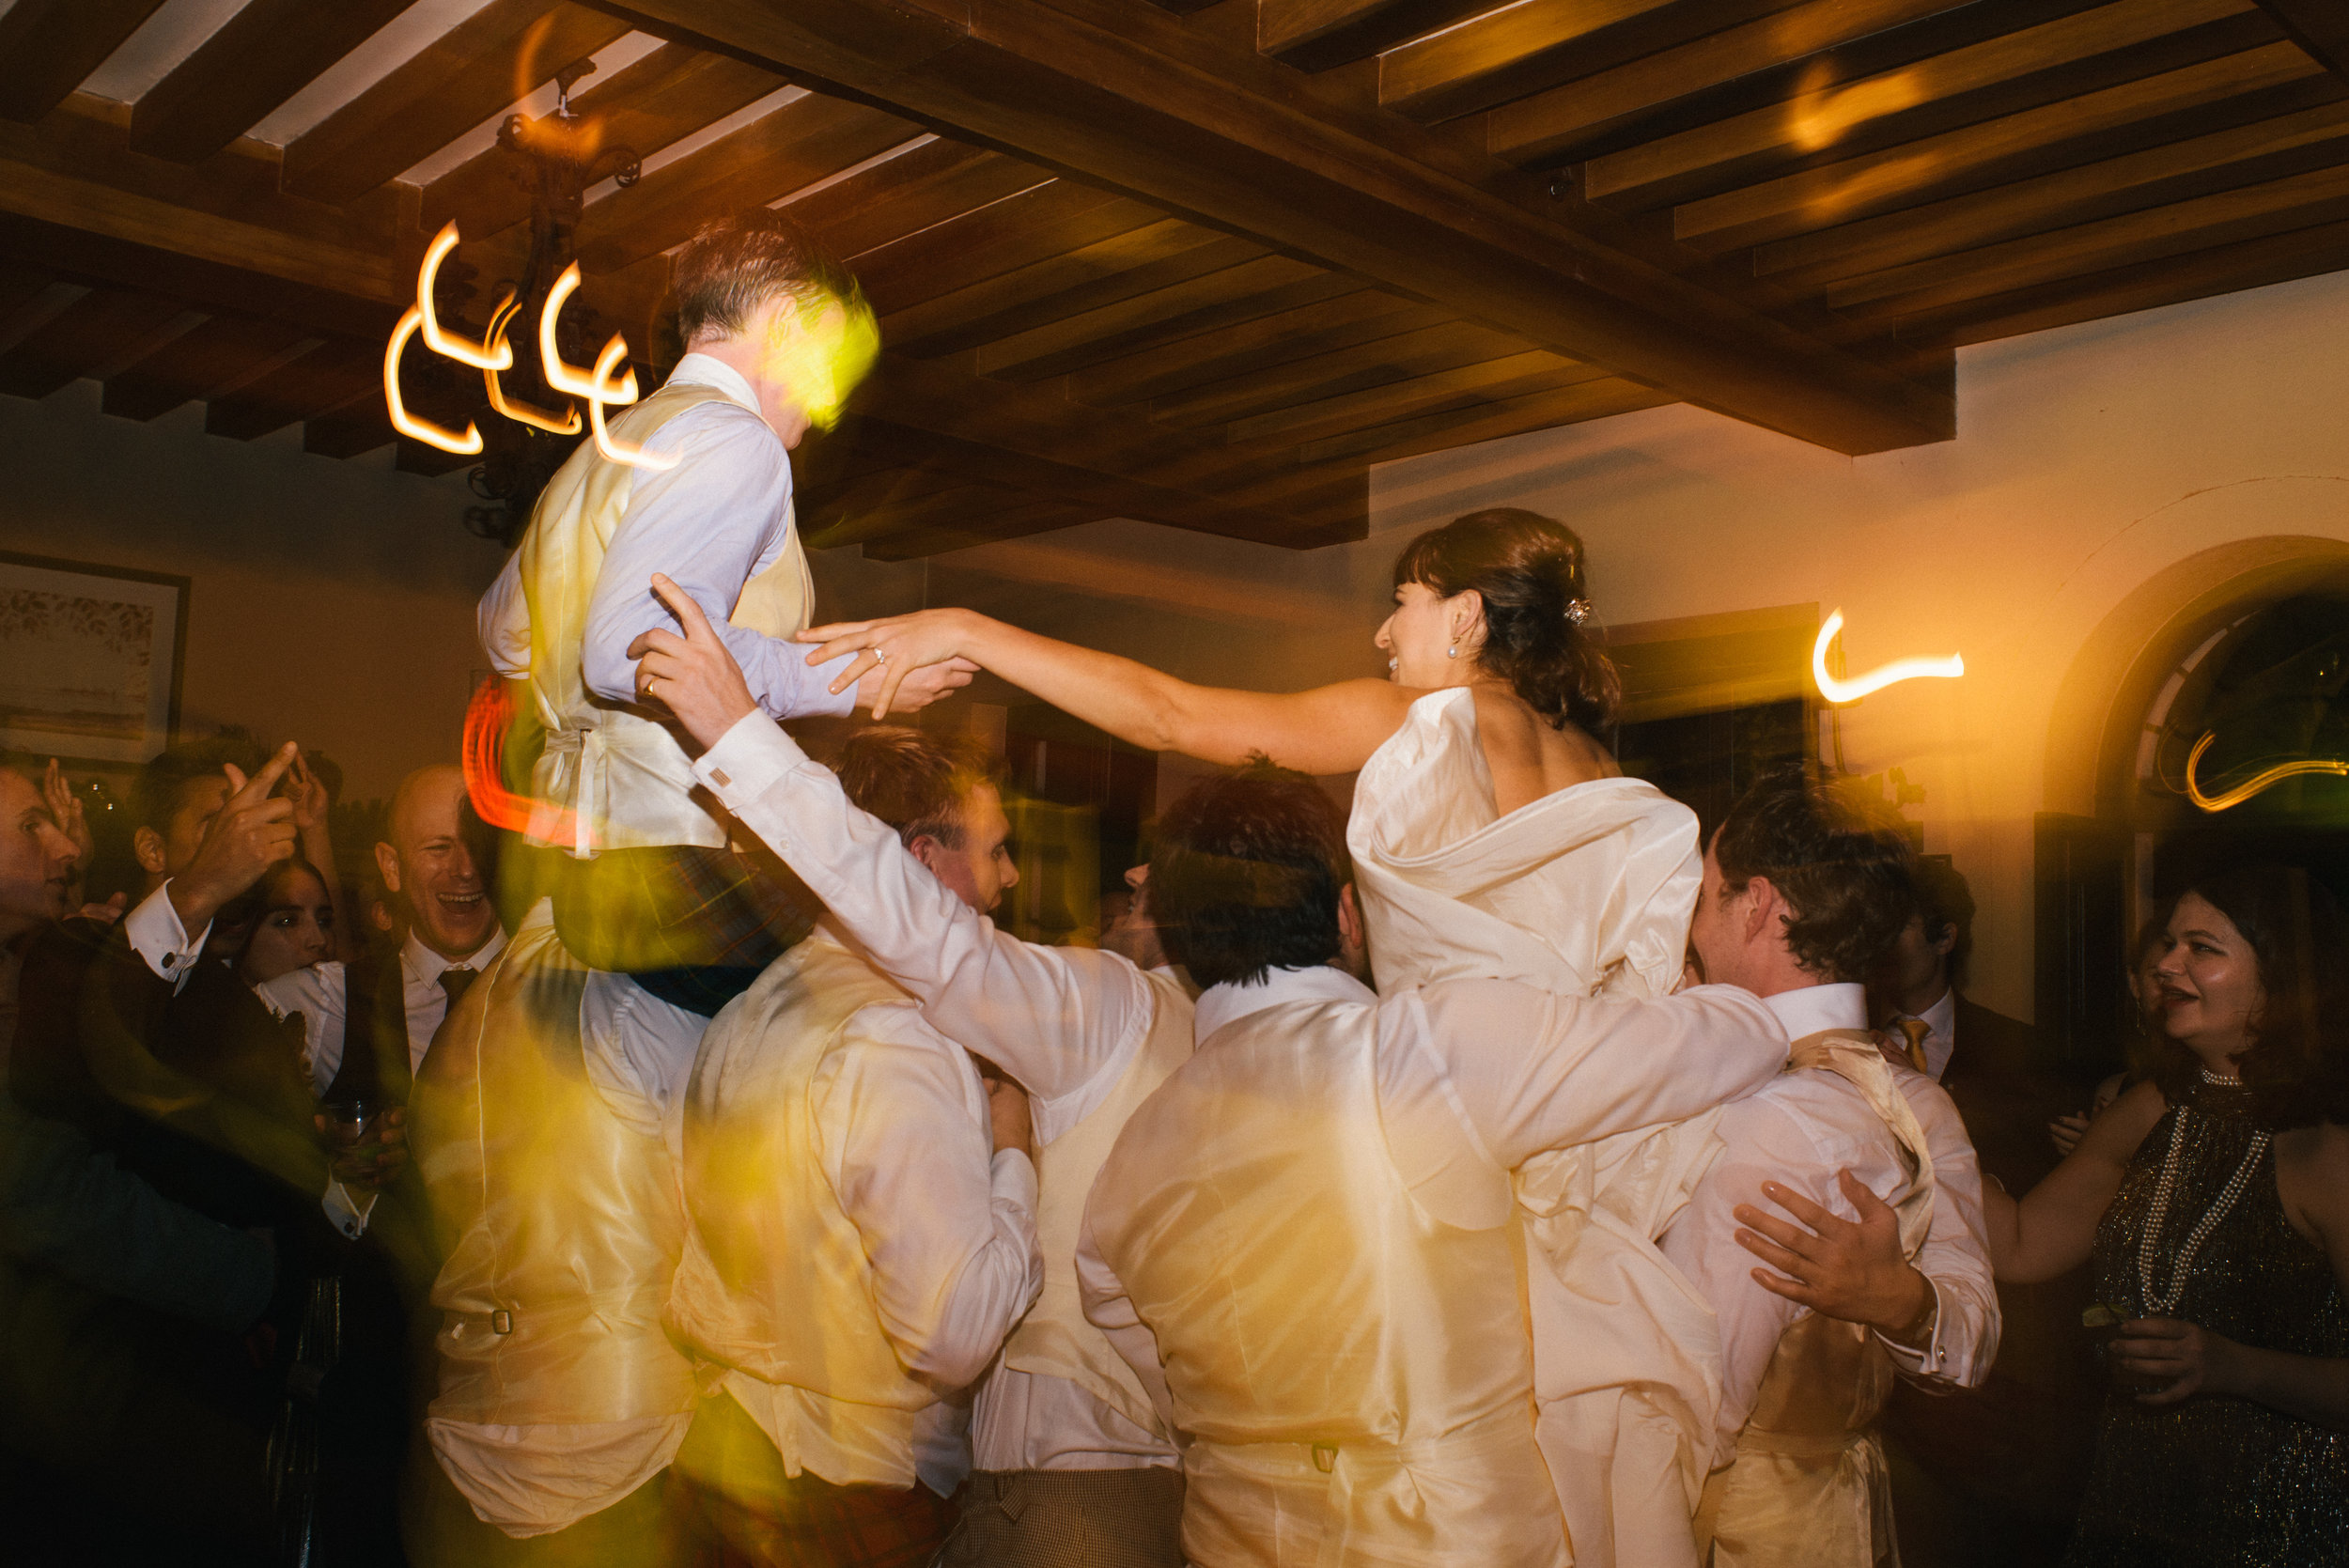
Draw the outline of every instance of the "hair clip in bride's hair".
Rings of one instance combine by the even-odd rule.
[[[1581,626],[1587,621],[1592,610],[1591,602],[1585,598],[1579,597],[1570,600],[1564,609],[1564,616],[1569,622],[1578,627]]]

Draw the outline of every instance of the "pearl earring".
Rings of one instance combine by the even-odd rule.
[[[1458,651],[1457,645],[1455,644],[1447,648],[1447,658],[1456,659]]]

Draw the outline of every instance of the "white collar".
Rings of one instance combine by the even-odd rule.
[[[713,356],[690,351],[676,365],[666,384],[698,384],[713,387],[754,413],[760,413],[758,396],[749,380],[737,369]]]
[[[1855,983],[1836,983],[1796,988],[1761,999],[1765,1006],[1777,1017],[1790,1043],[1828,1030],[1866,1030],[1868,1017],[1864,986]]]
[[[1916,1016],[1927,1024],[1933,1035],[1947,1038],[1953,1033],[1955,995],[1953,986],[1946,986],[1938,1000]]]
[[[1206,989],[1197,1000],[1194,1017],[1194,1040],[1203,1041],[1228,1025],[1268,1007],[1292,1002],[1339,1001],[1374,1004],[1378,998],[1368,986],[1343,970],[1323,965],[1304,968],[1276,968],[1269,970],[1264,981],[1256,984],[1222,983]]]
[[[421,985],[437,986],[442,973],[450,968],[463,967],[477,972],[486,969],[506,943],[506,934],[501,925],[493,928],[492,936],[471,955],[454,960],[424,943],[412,928],[403,941],[400,953],[402,966],[408,975]]]

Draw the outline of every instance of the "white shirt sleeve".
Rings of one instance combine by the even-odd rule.
[[[1128,959],[1094,949],[1044,947],[1020,941],[974,911],[904,849],[894,830],[850,803],[835,774],[812,761],[774,724],[753,713],[736,725],[695,763],[695,773],[727,810],[792,866],[884,973],[922,1002],[926,1016],[941,1033],[1003,1068],[1046,1107],[1081,1114],[1086,1107],[1060,1103],[1106,1093],[1150,1029],[1154,1004],[1150,984]]]
[[[848,1047],[828,1059],[812,1089],[826,1172],[864,1245],[879,1324],[906,1368],[944,1392],[975,1382],[1041,1290],[1042,1260],[1034,1228],[1036,1176],[1028,1157],[1015,1150],[991,1153],[985,1092],[966,1054],[922,1021],[913,1007],[884,1004],[864,1008],[848,1024]]]
[[[479,604],[476,619],[477,635],[491,667],[505,679],[520,679],[528,675],[531,648],[531,628],[526,598],[521,587],[519,569],[521,551],[510,551],[502,569]]]
[[[1894,1078],[1918,1118],[1934,1163],[1935,1193],[1930,1231],[1914,1265],[1932,1284],[1938,1305],[1929,1343],[1919,1349],[1883,1341],[1905,1374],[1928,1388],[1978,1387],[1984,1381],[1996,1358],[2002,1324],[1987,1247],[1981,1172],[1975,1151],[1952,1099],[1938,1084],[1921,1075],[1895,1067]]]
[[[583,652],[584,683],[597,694],[615,702],[634,703],[635,664],[625,650],[646,629],[678,629],[678,623],[652,594],[648,582],[655,570],[665,574],[698,603],[741,669],[754,700],[773,719],[847,713],[854,707],[854,688],[834,696],[826,688],[853,655],[813,669],[805,664],[805,646],[729,624],[743,585],[783,548],[790,528],[791,474],[786,448],[759,417],[731,401],[697,405],[668,422],[646,444],[649,452],[674,454],[679,460],[671,469],[636,471],[626,512],[606,551],[590,603]]]
[[[1088,1211],[1081,1229],[1075,1261],[1081,1308],[1088,1322],[1100,1330],[1137,1375],[1165,1431],[1175,1430],[1172,1399],[1153,1332],[1142,1321],[1121,1281],[1100,1253],[1092,1230]]]
[[[1496,1163],[1512,1169],[1533,1154],[1688,1117],[1752,1091],[1779,1072],[1788,1054],[1783,1032],[1761,1001],[1737,986],[1707,986],[1652,1000],[1563,997],[1508,981],[1440,982],[1379,1002],[1379,1091],[1382,1103],[1407,1103],[1439,1095],[1450,1101]]]
[[[158,977],[172,984],[175,992],[181,988],[201,954],[210,929],[210,924],[191,938],[168,896],[169,880],[132,908],[123,919],[123,929],[132,947]]]

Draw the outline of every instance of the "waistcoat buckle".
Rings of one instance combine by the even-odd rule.
[[[501,1336],[510,1334],[513,1330],[513,1315],[510,1310],[500,1309],[492,1312],[490,1315],[490,1326],[493,1333]]]
[[[1317,1443],[1311,1446],[1312,1462],[1317,1471],[1326,1474],[1333,1471],[1339,1451],[1337,1445]]]

